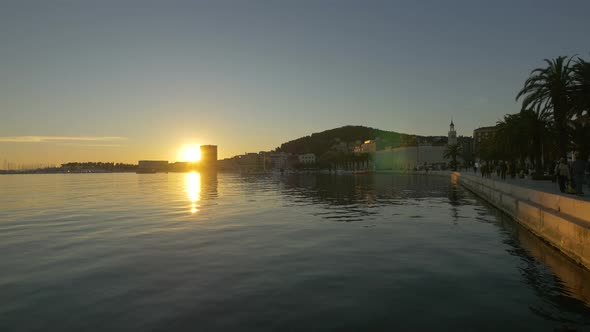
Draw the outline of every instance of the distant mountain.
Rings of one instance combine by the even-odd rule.
[[[411,145],[415,145],[417,141],[427,141],[434,142],[437,138],[412,135],[382,130],[361,126],[344,126],[342,127],[328,130],[318,133],[314,133],[310,136],[302,137],[282,144],[277,150],[294,154],[313,153],[320,156],[327,152],[341,147],[350,146],[361,143],[366,140],[376,140],[378,150],[388,147],[395,147]]]

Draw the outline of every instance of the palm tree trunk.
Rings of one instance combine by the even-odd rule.
[[[541,140],[540,136],[536,133],[535,134],[532,143],[533,154],[535,169],[535,175],[540,176],[543,174],[542,163],[542,155],[541,146],[540,142]]]
[[[558,147],[559,157],[565,158],[567,161],[567,155],[568,135],[565,126],[562,124],[557,124],[556,127],[558,134]]]
[[[559,107],[559,104],[566,104],[561,102],[555,105],[554,113],[555,127],[557,132],[558,138],[558,149],[559,157],[567,159],[568,135],[566,121],[567,123],[567,116],[565,111],[563,107]]]

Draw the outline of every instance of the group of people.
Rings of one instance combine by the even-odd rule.
[[[575,194],[580,196],[584,195],[583,188],[585,181],[590,185],[590,179],[585,180],[590,172],[590,164],[584,158],[580,158],[577,154],[576,160],[568,164],[564,157],[556,162],[552,168],[550,168],[549,173],[553,177],[553,181],[558,182],[559,190],[563,193]],[[523,178],[532,173],[534,169],[533,164],[527,164],[523,165],[510,162],[501,161],[495,164],[474,162],[473,169],[474,173],[480,172],[483,178],[490,178],[493,172],[504,181],[508,175],[513,179],[517,177]]]
[[[559,186],[560,192],[574,194],[581,196],[584,195],[583,190],[585,175],[588,166],[586,161],[578,157],[571,165],[566,162],[564,158],[561,158],[556,164],[554,171],[555,176]]]
[[[529,167],[519,167],[510,162],[501,161],[494,166],[488,163],[481,163],[476,162],[473,167],[474,172],[477,173],[478,169],[481,173],[481,176],[485,178],[490,178],[492,173],[495,171],[497,176],[504,180],[505,180],[507,175],[510,175],[511,178],[515,178],[517,175],[522,178],[529,174]]]

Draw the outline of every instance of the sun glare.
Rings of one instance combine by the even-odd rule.
[[[191,208],[190,212],[194,214],[199,211],[198,207],[198,202],[200,199],[201,182],[201,178],[200,173],[194,172],[187,173],[186,178],[186,189],[189,199],[191,203]]]
[[[181,161],[190,162],[196,162],[200,160],[201,159],[200,146],[191,145],[190,146],[186,146],[182,148],[181,153]]]

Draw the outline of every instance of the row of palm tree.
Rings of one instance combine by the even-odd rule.
[[[590,150],[590,62],[578,57],[569,57],[561,56],[551,60],[545,59],[545,66],[533,70],[515,99],[522,101],[521,111],[516,114],[506,114],[502,120],[498,121],[496,134],[490,139],[482,143],[479,153],[481,158],[485,160],[518,160],[523,163],[527,159],[533,162],[537,173],[542,173],[542,159],[551,160],[567,156],[567,152],[574,150],[578,152],[581,158],[588,158]]]

